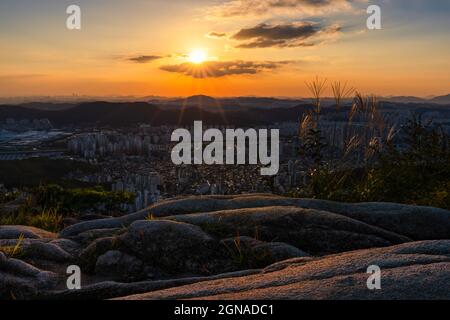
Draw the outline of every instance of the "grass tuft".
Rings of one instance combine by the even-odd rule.
[[[45,209],[38,213],[37,214],[31,213],[25,208],[19,210],[19,212],[10,214],[0,217],[0,225],[20,225],[31,226],[45,230],[51,232],[57,233],[62,229],[63,223],[63,216],[58,213],[57,209]]]
[[[17,240],[16,245],[12,246],[0,246],[0,252],[4,253],[8,258],[17,258],[21,257],[23,253],[22,244],[22,243],[24,239],[24,235],[22,233]]]

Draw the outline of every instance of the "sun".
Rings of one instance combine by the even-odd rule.
[[[200,49],[196,49],[191,52],[188,57],[188,61],[195,64],[200,64],[206,61],[207,57],[207,54],[205,50]]]

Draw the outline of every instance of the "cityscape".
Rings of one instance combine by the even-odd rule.
[[[47,119],[20,119],[8,118],[0,124],[3,139],[0,155],[1,161],[46,157],[53,159],[67,159],[94,164],[99,170],[93,173],[68,172],[64,178],[81,181],[91,184],[106,184],[110,191],[127,191],[136,195],[135,203],[126,206],[129,213],[140,210],[159,200],[166,199],[181,195],[221,195],[269,192],[279,194],[285,194],[307,184],[309,164],[307,159],[301,157],[299,152],[301,143],[299,136],[301,113],[296,121],[277,122],[269,125],[256,127],[254,129],[280,129],[281,140],[279,148],[281,165],[278,174],[272,177],[260,176],[257,165],[174,165],[171,160],[171,150],[176,143],[171,141],[171,133],[179,127],[168,125],[154,126],[143,123],[136,123],[136,127],[110,128],[63,127],[57,128]],[[327,155],[330,161],[337,156],[336,151],[343,148],[347,137],[353,134],[363,134],[368,124],[362,119],[348,123],[344,110],[339,112],[328,112],[321,116],[319,128],[329,148]],[[384,128],[374,137],[382,141],[389,133],[389,128],[399,128],[406,124],[414,109],[402,108],[400,103],[382,102],[387,106],[379,110]],[[431,121],[442,129],[444,133],[450,134],[450,113],[445,105],[432,104],[426,107],[418,105],[423,122]],[[354,150],[356,160],[351,165],[355,168],[362,165],[362,157],[361,150]],[[230,125],[217,127],[223,132],[234,127]],[[401,148],[402,138],[397,135],[396,141]],[[193,132],[193,124],[185,128]]]

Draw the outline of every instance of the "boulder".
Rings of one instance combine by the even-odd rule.
[[[0,252],[0,299],[26,299],[36,297],[41,292],[43,292],[55,286],[57,281],[57,275],[51,272],[41,270],[23,261],[12,258],[7,258],[4,254]]]
[[[29,226],[9,225],[0,226],[0,239],[17,239],[22,236],[26,239],[52,239],[56,238],[56,234],[37,228]]]
[[[215,239],[203,231],[200,227],[180,222],[160,220],[144,220],[135,222],[130,226],[125,234],[120,237],[123,246],[126,250],[147,263],[170,274],[207,274],[219,269],[224,270],[223,261],[226,257],[225,250],[218,240]]]
[[[59,262],[66,262],[73,261],[74,257],[70,254],[57,245],[52,243],[46,243],[37,241],[31,243],[27,245],[23,245],[22,248],[23,253],[21,258],[30,258],[44,260]]]
[[[97,259],[95,269],[95,274],[98,275],[110,278],[114,280],[130,282],[144,279],[153,275],[150,273],[145,274],[145,266],[143,262],[135,257],[122,252],[117,250],[108,251]]]
[[[95,268],[98,258],[102,255],[109,251],[113,250],[117,250],[120,246],[120,239],[113,237],[108,237],[106,238],[101,238],[94,241],[84,249],[81,252],[79,256],[79,261],[83,268],[84,272],[93,272]]]
[[[297,199],[296,206],[313,209],[329,211],[355,219],[405,236],[415,240],[429,240],[450,239],[450,211],[438,208],[431,207],[378,202],[374,203],[363,203],[349,204],[323,200]]]
[[[200,226],[204,231],[221,238],[232,237],[238,234],[246,236],[255,237],[267,242],[283,242],[291,245],[310,254],[319,255],[334,253],[366,248],[386,246],[411,241],[411,239],[347,217],[330,212],[292,207],[276,206],[278,207],[270,207],[227,210],[195,214],[180,215],[168,217],[166,219]]]
[[[113,237],[124,232],[125,232],[126,228],[113,228],[109,229],[94,229],[83,232],[80,233],[75,236],[70,237],[70,239],[82,244],[87,245],[94,241],[95,240],[100,238]]]
[[[81,245],[76,242],[68,239],[55,239],[49,242],[49,243],[57,246],[74,257],[78,256],[79,253],[81,249]]]
[[[55,243],[51,243],[50,239],[26,239],[22,240],[14,239],[10,239],[8,240],[0,240],[0,247],[6,247],[10,249],[16,247],[17,247],[17,255],[22,259],[33,259],[46,260],[58,262],[66,262],[71,261],[75,258],[73,255],[63,249]]]

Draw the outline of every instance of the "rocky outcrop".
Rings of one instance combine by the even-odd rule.
[[[426,241],[410,243],[386,248],[371,249],[356,251],[309,260],[297,259],[286,261],[278,266],[272,266],[257,274],[230,279],[223,279],[199,282],[195,284],[121,298],[127,300],[164,299],[307,299],[450,299],[450,289],[448,285],[450,278],[450,241]],[[381,290],[369,290],[367,286],[368,277],[367,268],[372,265],[378,265],[381,269]]]
[[[449,280],[450,213],[442,209],[381,203],[346,204],[327,201],[289,198],[263,194],[251,195],[188,197],[164,201],[139,212],[122,217],[86,221],[69,226],[58,235],[34,228],[19,226],[0,226],[0,299],[30,298],[76,299],[96,298],[100,299],[127,296],[126,299],[181,298],[323,299],[450,298],[449,292],[442,284]],[[373,291],[366,289],[367,267],[372,264],[381,266],[383,275],[382,290]],[[82,271],[82,290],[72,291],[66,289],[66,270],[69,265],[79,265]]]
[[[286,198],[269,194],[248,194],[250,195],[192,197],[173,199],[161,202],[139,212],[122,217],[82,222],[67,228],[61,233],[63,237],[79,234],[84,231],[96,229],[121,228],[130,224],[135,221],[144,219],[150,215],[157,217],[164,217],[178,215],[238,209],[278,206],[292,206],[300,208],[330,212],[344,216],[408,237],[414,240],[437,239],[450,239],[450,213],[446,210],[436,208],[386,203],[365,203],[351,204],[320,200]]]
[[[56,283],[57,275],[51,272],[41,270],[20,260],[6,257],[3,253],[0,252],[0,298],[5,299],[25,299],[34,297],[41,291],[52,288]]]
[[[30,239],[56,238],[57,236],[56,234],[40,229],[34,227],[26,226],[19,226],[10,225],[6,226],[0,226],[0,239],[16,239],[22,236],[23,238]]]
[[[287,243],[309,253],[317,255],[334,253],[365,248],[385,246],[411,241],[409,238],[367,224],[344,216],[335,214],[330,212],[292,207],[275,206],[271,207],[239,209],[166,217],[166,219],[188,223],[200,226],[209,232],[219,237],[230,237],[237,234],[254,237],[270,242],[277,241]]]
[[[144,262],[135,257],[117,250],[110,250],[97,258],[95,268],[95,274],[113,279],[119,281],[136,281],[143,277],[150,278],[154,275],[149,273],[144,274],[148,268],[144,263]]]
[[[216,273],[225,269],[223,264],[226,257],[226,253],[224,249],[217,240],[202,230],[200,227],[190,224],[165,220],[145,220],[135,222],[131,225],[126,233],[120,237],[122,245],[127,252],[131,252],[149,265],[155,266],[157,270],[163,270],[169,274],[203,274]]]

